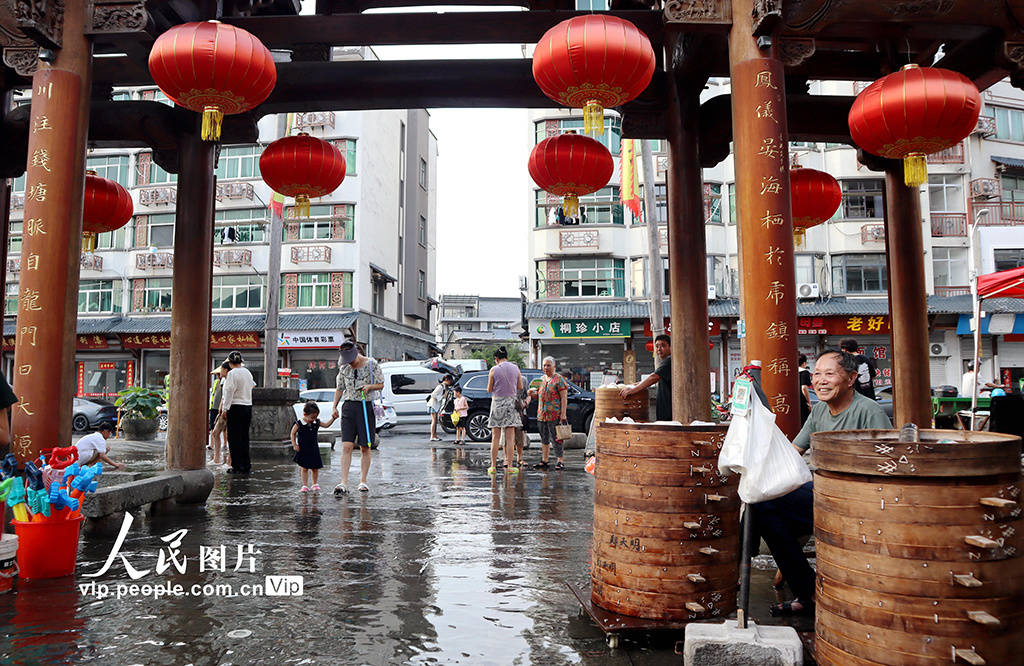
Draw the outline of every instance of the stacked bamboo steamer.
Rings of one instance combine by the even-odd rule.
[[[814,490],[817,563],[816,657],[819,664],[851,665],[1024,664],[1024,565],[1021,517],[1021,440],[1013,436],[979,432],[922,430],[917,442],[899,442],[897,431],[867,430],[812,434],[812,461],[817,467]]]
[[[618,614],[654,619],[683,621],[725,616],[735,610],[738,573],[739,519],[738,476],[720,476],[716,463],[726,432],[726,426],[697,427],[665,424],[611,423],[602,421],[597,426],[595,484],[594,533],[592,556],[592,602]]]
[[[595,389],[595,404],[594,415],[595,423],[600,423],[609,418],[621,419],[628,417],[638,422],[649,421],[649,393],[645,390],[625,398],[620,395],[621,386],[603,386]]]

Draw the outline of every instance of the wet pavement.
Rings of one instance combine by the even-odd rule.
[[[385,433],[373,458],[368,493],[354,493],[337,500],[329,492],[339,480],[340,452],[325,459],[320,495],[300,495],[297,468],[289,461],[255,461],[251,478],[232,477],[216,467],[216,485],[206,507],[151,514],[137,513],[119,553],[107,571],[96,577],[110,555],[115,535],[83,534],[76,576],[46,581],[18,581],[18,594],[0,597],[0,663],[242,664],[257,663],[292,664],[680,664],[672,648],[683,632],[622,637],[619,650],[608,650],[603,634],[580,611],[565,583],[587,586],[592,514],[592,477],[583,471],[583,451],[567,451],[567,470],[487,477],[487,445],[475,444],[459,451],[448,443],[430,445],[416,429]],[[163,443],[115,443],[111,452],[133,470],[162,468]],[[770,572],[756,571],[751,612],[758,621],[768,602]],[[269,582],[266,576],[302,576],[302,596],[271,596],[284,582]],[[123,560],[145,575],[132,581]],[[358,460],[353,460],[350,486],[358,483]],[[529,463],[539,459],[537,448],[526,451]]]

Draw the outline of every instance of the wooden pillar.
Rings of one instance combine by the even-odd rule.
[[[215,182],[214,173],[216,144],[199,140],[199,118],[197,118],[193,133],[182,139],[179,160],[178,194],[176,208],[174,249],[173,298],[171,329],[169,404],[166,461],[167,469],[204,469],[208,425],[212,280]]]
[[[70,415],[75,387],[75,351],[81,242],[85,152],[89,115],[92,45],[83,32],[90,3],[69,2],[64,16],[62,45],[51,65],[41,61],[33,77],[23,236],[14,372],[12,383],[19,401],[12,409],[12,449],[21,463],[36,457],[41,449],[71,445]]]
[[[922,223],[919,188],[905,186],[903,179],[903,166],[901,161],[889,161],[886,170],[886,239],[892,347],[894,420],[896,427],[912,422],[923,428],[931,427],[929,358],[928,349],[928,329]]]
[[[0,321],[5,311],[7,264],[9,244],[10,204],[12,189],[11,179],[1,179],[0,184]],[[10,91],[0,93],[0,121],[4,120],[10,112],[12,96]],[[0,351],[0,360],[3,356],[2,351]]]
[[[668,116],[669,162],[667,189],[668,224],[669,287],[672,347],[672,418],[685,424],[695,420],[707,420],[710,416],[707,285],[704,209],[701,166],[698,149],[698,134],[699,88],[692,90],[682,88],[678,82],[670,82]]]
[[[788,139],[783,66],[770,47],[762,51],[753,36],[752,16],[756,4],[754,0],[733,0],[733,26],[729,38],[732,104],[740,262],[742,277],[741,314],[746,326],[745,361],[758,360],[762,361],[762,386],[782,430],[793,438],[800,429],[796,323],[796,299],[788,157]]]

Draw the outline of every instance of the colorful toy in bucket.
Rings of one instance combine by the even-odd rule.
[[[51,520],[43,522],[30,522],[12,521],[18,538],[17,565],[21,578],[30,579],[56,578],[73,574],[76,564],[80,528],[83,519],[80,515],[66,520]]]
[[[18,573],[18,569],[16,561],[16,555],[18,548],[18,539],[16,535],[10,534],[2,534],[2,539],[0,539],[0,595],[9,592],[12,588],[14,579]]]

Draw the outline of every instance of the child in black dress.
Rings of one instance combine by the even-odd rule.
[[[308,493],[310,489],[307,484],[309,471],[312,470],[313,492],[319,492],[318,475],[319,470],[323,465],[319,449],[318,436],[318,428],[323,427],[328,427],[336,420],[333,416],[328,422],[319,421],[319,409],[315,402],[307,402],[303,410],[303,418],[294,424],[291,431],[292,448],[296,452],[292,460],[300,466],[302,486],[299,492]]]

